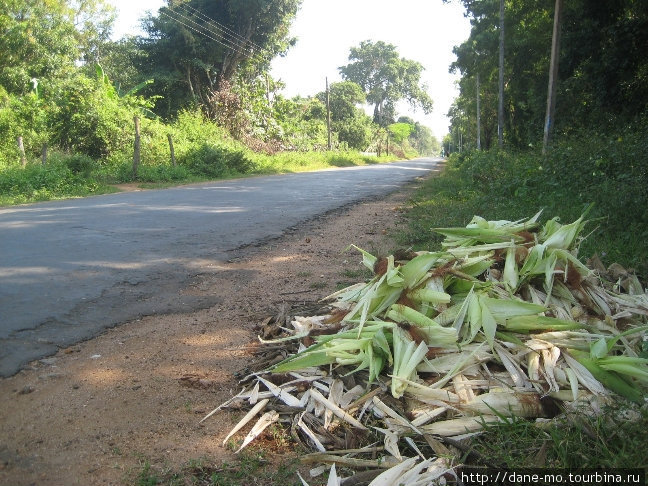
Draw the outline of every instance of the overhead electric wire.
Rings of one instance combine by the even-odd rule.
[[[178,5],[186,11],[190,11],[196,15],[200,17],[215,28],[222,31],[226,32],[226,34],[239,39],[245,44],[250,44],[251,47],[259,51],[263,51],[263,48],[252,41],[248,39],[246,39],[238,33],[225,25],[211,18],[202,12],[186,3]]]
[[[198,20],[205,23],[199,23],[194,20],[194,14],[188,10],[181,4],[173,10],[179,15],[186,14],[182,17],[189,19],[194,23],[209,31],[223,40],[235,46],[240,50],[244,50],[254,54],[254,50],[244,44],[246,44],[245,40],[240,40],[215,25],[215,23],[208,17],[203,14],[200,15],[204,18],[198,18]],[[177,9],[185,9],[181,12],[178,12]]]
[[[191,19],[177,12],[171,10],[167,11],[160,10],[160,14],[165,16],[191,30],[208,38],[229,49],[234,49],[236,50],[238,46],[228,44],[224,41],[213,37],[206,32],[204,32],[204,27],[197,23]],[[191,23],[196,25],[197,27],[190,25],[185,22],[183,22],[180,18],[184,19]],[[168,13],[172,11],[172,14]]]
[[[186,10],[182,12],[169,8],[159,9],[159,13],[193,31],[204,36],[228,49],[238,52],[247,58],[257,62],[265,62],[266,59],[251,49],[242,44],[235,38],[231,36],[227,37],[220,32],[215,32],[204,25],[197,22],[192,18],[182,13],[190,14]],[[215,29],[215,21],[203,14],[201,15],[207,19],[207,24],[214,24],[210,26]],[[216,36],[221,38],[213,37]]]

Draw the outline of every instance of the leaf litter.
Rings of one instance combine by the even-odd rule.
[[[237,452],[254,440],[269,425],[278,421],[291,429],[292,438],[316,452],[301,457],[303,463],[332,464],[327,484],[342,484],[339,467],[357,471],[370,486],[441,484],[455,481],[461,455],[450,452],[491,423],[498,423],[512,416],[541,421],[575,410],[596,412],[604,404],[621,398],[644,405],[648,380],[648,294],[634,274],[615,263],[606,269],[595,255],[585,266],[577,257],[587,212],[572,224],[561,224],[557,217],[539,225],[540,212],[529,219],[516,221],[489,221],[476,215],[465,228],[436,228],[445,237],[440,252],[402,251],[380,258],[351,244],[374,277],[331,294],[311,316],[287,316],[284,309],[274,322],[264,322],[258,353],[264,355],[255,371],[240,379],[242,391],[202,419],[228,407],[242,407],[251,409],[226,438],[232,436],[253,420],[257,420]],[[323,468],[315,467],[310,475],[322,474]]]

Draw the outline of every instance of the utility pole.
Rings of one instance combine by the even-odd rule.
[[[560,45],[560,37],[562,10],[562,0],[556,0],[555,5],[554,21],[552,39],[551,58],[550,65],[548,86],[547,105],[544,129],[542,154],[546,154],[547,149],[550,139],[551,131],[553,127],[556,97],[556,88],[558,76],[559,53]]]
[[[134,121],[135,131],[134,149],[133,162],[133,178],[137,179],[138,172],[138,168],[140,164],[140,120],[138,116],[134,116],[133,121]]]
[[[266,90],[266,96],[268,107],[271,107],[272,105],[270,93],[270,86],[268,74],[266,72],[265,76]]]
[[[481,150],[481,142],[480,135],[481,131],[480,126],[480,83],[479,72],[476,75],[476,121],[477,135],[476,140],[477,150]]]
[[[331,123],[330,104],[329,87],[328,82],[328,78],[326,77],[326,99],[327,117],[327,121],[328,143],[328,150],[330,151],[332,147],[331,138]]]
[[[503,145],[504,106],[503,102],[504,90],[504,0],[500,0],[499,43],[499,85],[498,108],[498,145],[501,149]]]

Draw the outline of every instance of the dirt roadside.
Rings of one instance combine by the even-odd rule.
[[[143,461],[162,467],[176,467],[192,459],[233,460],[232,452],[220,444],[235,422],[236,415],[223,411],[199,425],[200,418],[239,391],[234,374],[250,363],[250,344],[256,342],[254,328],[284,305],[313,304],[342,285],[358,282],[361,258],[354,251],[343,252],[351,242],[374,253],[390,253],[395,244],[391,236],[403,222],[402,213],[415,184],[381,200],[369,201],[337,211],[295,228],[280,238],[233,252],[217,274],[196,275],[184,294],[219,294],[225,304],[193,313],[149,316],[111,329],[96,338],[60,351],[57,355],[35,362],[13,377],[0,380],[0,485],[126,485]]]

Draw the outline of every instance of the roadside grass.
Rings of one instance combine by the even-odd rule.
[[[273,466],[266,458],[268,454],[258,449],[242,452],[236,461],[217,463],[206,458],[192,460],[178,468],[154,467],[147,461],[142,461],[138,469],[131,478],[127,478],[127,482],[136,486],[183,486],[188,484],[210,486],[299,486],[301,483],[296,473],[299,461],[294,457]]]
[[[567,411],[550,421],[544,422],[531,421],[519,418],[509,418],[499,424],[487,425],[485,433],[474,438],[471,443],[473,450],[481,456],[477,464],[517,469],[528,468],[554,468],[558,469],[595,468],[631,468],[644,467],[648,462],[648,451],[646,435],[648,424],[648,409],[624,401],[616,404],[603,407],[600,414],[593,414],[591,410]]]
[[[542,210],[541,222],[557,216],[563,224],[574,221],[592,204],[585,233],[589,234],[580,247],[579,256],[583,260],[597,254],[606,265],[617,263],[635,270],[642,280],[648,280],[648,210],[648,174],[645,161],[637,162],[629,159],[629,154],[636,152],[627,146],[631,137],[627,136],[624,149],[614,142],[566,142],[546,157],[533,153],[514,153],[495,151],[473,152],[451,155],[445,170],[440,176],[427,179],[412,198],[412,206],[407,216],[409,226],[398,235],[401,244],[418,249],[432,250],[438,248],[442,238],[432,230],[437,227],[466,226],[475,214],[491,220],[513,220],[530,217]],[[614,167],[604,171],[602,160],[614,160]]]

